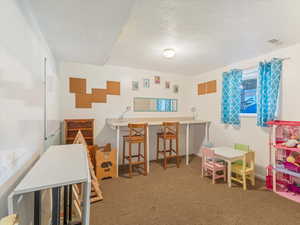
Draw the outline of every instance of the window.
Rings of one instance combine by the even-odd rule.
[[[137,112],[177,112],[177,99],[156,98],[151,98],[135,97],[134,100],[134,111]]]
[[[255,116],[257,112],[257,82],[258,70],[259,69],[255,68],[254,69],[244,70],[243,73],[241,92],[241,112],[239,112],[243,115],[251,115]]]

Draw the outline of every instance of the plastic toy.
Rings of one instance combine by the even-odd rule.
[[[288,141],[283,144],[284,145],[287,147],[291,147],[292,148],[297,146],[298,145],[298,141],[295,139],[289,139]]]
[[[291,163],[299,167],[300,167],[300,154],[296,152],[292,152],[287,158],[287,160],[286,158],[287,162]]]

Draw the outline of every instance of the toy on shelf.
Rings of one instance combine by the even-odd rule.
[[[292,152],[287,158],[287,162],[291,163],[299,167],[300,165],[300,153],[296,152]]]
[[[295,139],[289,139],[288,141],[283,144],[284,145],[287,147],[293,148],[297,146],[298,145],[298,141]]]
[[[283,162],[284,167],[289,170],[300,173],[300,153],[296,152],[291,152],[289,156],[287,157],[285,162]]]
[[[286,121],[275,120],[266,123],[270,126],[270,131],[269,166],[267,167],[266,186],[269,190],[272,190],[276,193],[282,196],[297,202],[300,203],[300,121]]]
[[[287,186],[289,191],[300,194],[300,185],[296,183],[292,183],[294,184],[288,184],[288,186]]]

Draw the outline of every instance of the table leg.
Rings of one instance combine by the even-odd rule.
[[[34,194],[34,224],[36,225],[40,225],[41,221],[40,213],[41,203],[41,192],[39,191],[35,191]]]
[[[69,205],[68,198],[68,186],[64,186],[64,194],[63,207],[64,205],[63,210],[63,224],[66,225],[68,224],[68,203]]]
[[[149,174],[150,168],[150,160],[149,153],[150,149],[149,151],[150,148],[149,143],[149,126],[147,126],[147,141],[146,139],[147,143],[146,142],[147,146],[147,154],[146,152],[147,156],[147,174]]]
[[[116,177],[118,177],[119,171],[119,160],[120,144],[120,128],[121,127],[117,126],[117,132],[116,147],[116,152],[117,150],[116,155]]]
[[[228,186],[231,187],[231,161],[227,161],[228,169],[227,174],[228,172],[227,176],[228,174]]]
[[[69,185],[69,197],[68,201],[69,205],[68,204],[69,210],[68,208],[69,212],[68,219],[70,223],[72,220],[72,206],[73,202],[72,197],[73,199],[72,193],[73,195],[72,190],[72,185]]]
[[[210,139],[209,134],[209,132],[210,128],[209,130],[210,126],[210,122],[206,122],[206,142],[209,143]]]
[[[189,165],[189,124],[187,124],[186,129],[186,165]]]
[[[14,198],[14,193],[12,192],[8,197],[8,212],[9,214],[13,214],[14,212],[13,202]]]
[[[59,198],[60,192],[60,188],[58,187],[54,187],[56,188],[52,188],[52,224],[55,225],[59,225],[60,223],[60,196]],[[35,222],[34,224],[36,224]]]
[[[90,209],[90,198],[91,186],[91,182],[89,179],[89,181],[83,184],[83,195],[84,193],[83,200],[83,206],[82,223],[84,225],[89,225]]]

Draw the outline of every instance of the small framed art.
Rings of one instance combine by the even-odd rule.
[[[143,87],[146,88],[150,88],[150,79],[143,79]]]
[[[139,82],[137,81],[132,81],[132,90],[135,91],[139,90]]]
[[[179,86],[178,85],[174,85],[173,87],[173,91],[174,93],[178,93],[179,91]]]
[[[155,76],[154,79],[155,84],[160,84],[160,76]]]
[[[165,83],[165,87],[166,89],[170,89],[170,81],[166,81]]]

